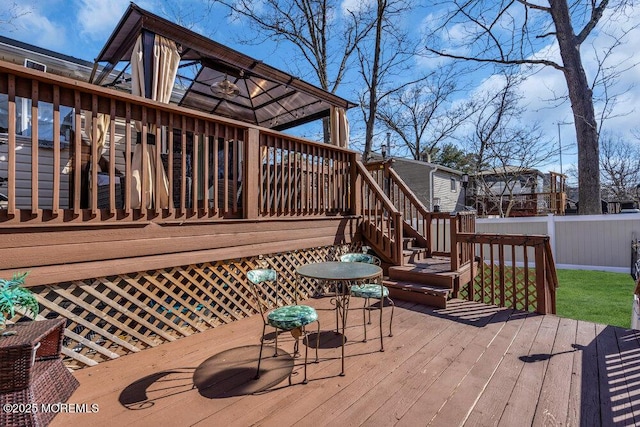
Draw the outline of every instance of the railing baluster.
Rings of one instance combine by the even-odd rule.
[[[98,113],[98,96],[93,93],[91,103],[91,114],[90,118],[91,124],[91,144],[90,151],[91,161],[90,165],[91,171],[90,199],[91,211],[92,216],[97,215],[98,211],[98,159],[97,143],[98,137],[97,115]]]
[[[132,109],[131,105],[128,101],[125,105],[125,172],[124,199],[124,208],[128,216],[132,216],[132,202],[131,198],[132,186],[132,136],[131,132],[132,128]]]
[[[60,89],[57,85],[53,87],[53,156],[53,172],[52,211],[53,215],[59,215],[60,199],[60,186],[61,150],[60,132],[55,130],[60,129]]]
[[[116,209],[116,179],[115,175],[116,167],[116,152],[115,148],[116,144],[116,129],[115,125],[116,115],[116,104],[114,99],[110,99],[110,106],[109,137],[109,198],[110,214],[114,216]],[[120,188],[122,188],[122,183],[120,183]]]
[[[208,217],[210,216],[209,192],[209,171],[210,165],[209,158],[209,150],[210,136],[209,122],[205,120],[204,124],[203,147],[203,181],[202,185],[203,191],[203,205],[205,216]],[[218,189],[214,188],[214,192]]]
[[[171,218],[175,217],[174,194],[174,135],[174,114],[169,112],[169,124],[167,130],[168,135],[167,148],[167,163],[168,195],[168,212]]]
[[[186,117],[182,115],[181,122],[181,138],[180,142],[181,146],[181,173],[180,196],[180,208],[181,216],[187,216],[187,205],[188,201],[187,194],[187,143]]]
[[[31,215],[38,215],[39,205],[39,146],[38,141],[39,135],[38,116],[39,86],[38,81],[32,79],[31,106]]]
[[[74,119],[74,150],[73,173],[73,215],[75,216],[80,214],[81,204],[81,183],[82,179],[81,175],[82,161],[82,142],[81,138],[82,134],[81,120],[82,122],[81,99],[81,94],[77,89],[74,93],[75,116]]]
[[[156,216],[160,214],[165,206],[162,197],[165,192],[164,182],[163,165],[161,157],[162,147],[162,131],[161,112],[156,110],[155,115],[156,120],[155,127],[155,131],[154,159],[148,159],[153,162],[155,167],[154,188],[153,192],[154,196],[153,210]]]
[[[13,216],[16,212],[16,98],[16,84],[14,75],[10,74],[8,77],[7,93],[8,91],[8,164],[7,173],[8,171],[7,182],[8,201],[7,210],[9,215]]]
[[[193,136],[192,147],[192,157],[192,200],[191,200],[194,216],[194,217],[199,218],[198,194],[199,188],[199,141],[199,120],[196,119],[194,122]]]

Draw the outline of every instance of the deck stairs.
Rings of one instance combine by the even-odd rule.
[[[449,258],[445,257],[433,258],[427,256],[427,248],[415,246],[415,238],[404,237],[403,245],[404,264],[400,266],[396,265],[386,265],[383,283],[389,288],[391,298],[409,301],[440,308],[446,308],[446,304],[453,290],[458,273],[448,271],[450,264]]]
[[[378,255],[383,261],[384,278],[383,283],[389,288],[391,298],[409,301],[445,309],[449,298],[457,296],[460,287],[471,281],[471,270],[470,265],[463,266],[455,271],[451,271],[451,258],[447,256],[432,256],[429,242],[425,233],[413,227],[411,221],[404,220],[402,228],[402,258],[400,262],[393,262],[387,257]],[[403,194],[403,198],[389,197],[389,201],[400,211],[410,203],[413,212],[417,211],[424,215],[429,215],[427,208],[418,200],[402,179],[385,165],[369,168],[378,186],[378,190],[382,192],[386,181],[387,191],[391,194]],[[379,242],[388,243],[388,238],[381,233],[373,237]],[[378,254],[376,250],[380,246],[372,241],[368,241],[364,243],[370,245],[372,250]],[[389,180],[395,188],[389,192]],[[368,227],[377,230],[381,232],[380,227]],[[379,218],[373,218],[373,223],[377,223]],[[391,235],[395,234],[392,228]],[[401,203],[396,203],[399,198]]]

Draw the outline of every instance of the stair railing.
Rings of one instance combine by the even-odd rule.
[[[354,204],[355,212],[363,217],[362,231],[363,236],[382,258],[395,265],[403,265],[402,247],[403,239],[403,215],[395,206],[365,167],[359,160],[354,163],[356,170],[356,200]]]
[[[418,246],[427,248],[427,256],[431,255],[431,213],[423,204],[397,173],[391,168],[389,162],[375,162],[367,164],[367,168],[378,186],[383,189],[385,194],[402,215],[405,227],[404,228],[406,235],[415,239]]]

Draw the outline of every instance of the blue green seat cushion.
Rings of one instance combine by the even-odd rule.
[[[389,291],[387,287],[378,284],[372,283],[366,283],[368,284],[355,285],[350,288],[351,295],[356,297],[365,298],[379,298],[382,296],[383,298],[388,297]]]
[[[343,254],[340,258],[341,263],[342,262],[358,262],[369,263],[373,264],[374,262],[374,257],[368,254],[362,253],[346,253],[348,254]]]
[[[255,269],[247,272],[247,278],[255,284],[261,283],[265,281],[272,281],[277,279],[277,274],[275,270],[271,269]]]
[[[317,320],[318,316],[316,310],[311,307],[303,305],[292,305],[278,308],[270,312],[267,316],[268,324],[276,328],[288,331],[297,328],[307,325]]]

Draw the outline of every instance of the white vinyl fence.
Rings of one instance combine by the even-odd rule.
[[[504,218],[477,218],[476,229],[478,233],[522,234],[536,234],[549,235],[555,262],[558,268],[567,269],[583,269],[630,273],[632,252],[631,248],[632,240],[640,238],[640,214],[626,214],[563,216]]]

